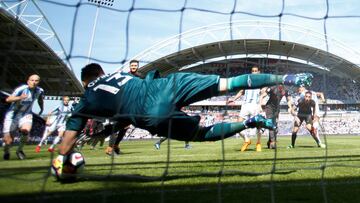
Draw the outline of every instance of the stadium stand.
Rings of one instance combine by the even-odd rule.
[[[3,28],[0,34],[0,39],[7,39],[0,41],[0,63],[2,68],[1,73],[3,79],[0,82],[1,86],[1,90],[11,92],[14,88],[18,86],[20,81],[24,81],[30,74],[37,73],[43,78],[41,86],[44,88],[46,95],[52,95],[61,96],[65,95],[72,96],[77,96],[83,94],[83,88],[73,72],[67,66],[62,59],[59,58],[53,50],[32,31],[26,27],[26,25],[17,19],[4,9],[0,7],[0,27]]]
[[[289,64],[285,67],[281,66],[271,67],[275,65],[268,64],[264,67],[260,67],[263,73],[280,74],[304,72],[305,67],[307,72],[311,72],[314,76],[313,83],[310,90],[316,91],[320,91],[324,93],[327,100],[327,104],[360,104],[360,95],[357,93],[360,92],[360,86],[354,81],[348,78],[346,78],[329,73],[324,75],[324,74],[314,69],[315,68],[310,69],[301,64],[293,62]],[[247,64],[240,63],[240,64],[235,61],[232,62],[230,61],[227,69],[225,65],[218,65],[218,62],[199,66],[186,71],[200,72],[206,74],[215,74],[220,75],[224,77],[228,75],[231,76],[248,73],[250,69],[250,65],[255,64],[260,64],[261,59],[253,59],[252,62],[247,59]],[[224,101],[228,98],[225,95],[220,97],[212,98],[211,101]],[[348,106],[340,106],[345,110]],[[231,63],[237,64],[232,66]],[[352,108],[354,106],[349,106]]]

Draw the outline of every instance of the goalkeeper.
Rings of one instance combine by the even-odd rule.
[[[183,107],[195,102],[230,92],[234,92],[240,89],[249,89],[280,84],[293,85],[311,85],[312,74],[281,75],[263,74],[242,75],[229,78],[221,78],[216,75],[204,75],[193,73],[174,73],[164,77],[160,77],[157,71],[151,72],[143,79],[121,72],[105,75],[100,65],[93,63],[85,66],[82,70],[81,75],[81,79],[86,90],[79,104],[76,106],[72,115],[67,122],[66,130],[63,141],[59,147],[59,151],[60,155],[54,160],[53,165],[61,175],[62,164],[65,160],[68,153],[72,150],[78,134],[84,127],[88,118],[99,117],[105,117],[117,121],[118,127],[122,128],[131,124],[138,128],[142,128],[161,137],[167,137],[173,139],[184,141],[214,141],[223,139],[232,136],[236,133],[247,128],[252,128],[256,127],[261,128],[273,129],[274,125],[270,119],[266,119],[260,115],[255,116],[242,122],[226,123],[220,123],[206,127],[199,127],[200,116],[190,116],[180,110]]]

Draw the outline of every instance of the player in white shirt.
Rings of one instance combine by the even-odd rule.
[[[230,98],[228,99],[227,104],[229,104],[240,98],[240,97],[244,95],[244,102],[243,102],[239,116],[238,122],[241,122],[249,118],[257,115],[262,111],[261,106],[261,89],[247,89],[245,90],[241,90],[234,96],[236,97]],[[241,148],[241,151],[246,151],[251,143],[250,135],[242,133],[239,133],[240,135],[244,140],[244,142]],[[260,129],[254,129],[256,130],[257,138],[256,151],[261,151],[261,133]],[[259,67],[255,66],[254,65],[251,69],[251,73],[254,74],[259,74],[260,72]]]
[[[35,150],[38,154],[39,151],[40,153],[41,147],[44,142],[48,137],[50,135],[56,130],[58,131],[58,136],[54,139],[53,143],[48,149],[49,152],[53,152],[54,150],[55,145],[60,141],[65,131],[67,118],[71,115],[72,107],[73,106],[69,104],[70,99],[68,96],[64,96],[60,105],[48,114],[48,115],[46,123],[47,126],[45,130],[42,138],[40,142],[37,146]],[[55,117],[54,121],[50,118],[52,118]]]
[[[43,100],[44,92],[42,88],[38,87],[40,81],[40,77],[36,74],[32,74],[28,79],[26,85],[22,85],[16,88],[10,96],[6,98],[6,102],[11,104],[5,116],[3,128],[4,139],[4,160],[10,160],[10,148],[14,138],[14,134],[19,128],[21,137],[19,146],[16,152],[19,159],[25,159],[26,157],[23,151],[23,146],[31,130],[33,117],[32,112],[32,108],[35,101],[37,99],[40,109],[39,115],[43,110]]]

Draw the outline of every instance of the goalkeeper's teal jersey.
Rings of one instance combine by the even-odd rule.
[[[87,118],[100,117],[110,118],[119,122],[124,126],[130,124],[148,130],[153,134],[157,134],[159,129],[159,124],[165,122],[174,116],[183,115],[179,108],[190,104],[219,94],[218,88],[219,76],[213,75],[202,75],[194,73],[177,73],[171,74],[164,78],[156,77],[156,72],[150,72],[144,80],[133,76],[127,73],[118,72],[109,75],[105,75],[100,77],[88,84],[86,91],[80,102],[76,107],[72,115],[67,124],[67,130],[71,130],[80,131],[85,125]]]

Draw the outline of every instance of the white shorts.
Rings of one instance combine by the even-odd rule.
[[[66,123],[61,123],[53,122],[50,126],[46,127],[46,131],[49,132],[54,132],[56,129],[59,133],[61,131],[65,131],[66,125]]]
[[[23,115],[18,115],[13,118],[12,119],[13,114],[12,113],[8,113],[5,118],[4,120],[3,129],[3,133],[9,133],[15,131],[19,128],[25,124],[29,124],[32,125],[33,116],[31,113]]]
[[[242,105],[241,110],[239,116],[242,118],[247,119],[260,113],[261,112],[260,105],[258,104],[250,103],[246,103]]]
[[[259,114],[261,112],[260,105],[258,104],[250,103],[246,103],[242,105],[241,110],[239,116],[244,119],[247,119],[254,116]],[[242,131],[241,134],[245,136],[246,137],[250,137],[254,135],[256,135],[259,130],[259,129],[254,128],[250,128]]]

